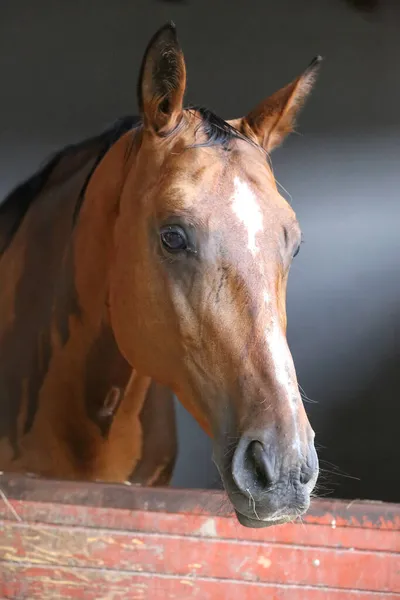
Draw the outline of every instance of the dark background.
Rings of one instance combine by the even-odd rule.
[[[400,288],[399,265],[400,243],[400,3],[387,1],[375,18],[352,11],[341,0],[229,0],[190,0],[178,3],[137,0],[0,0],[0,195],[4,196],[15,183],[32,172],[48,154],[63,145],[100,131],[118,116],[136,112],[135,88],[140,60],[151,34],[168,19],[175,19],[187,60],[189,88],[187,101],[206,105],[227,119],[241,115],[267,95],[299,74],[316,53],[326,58],[316,90],[300,119],[299,135],[295,135],[272,156],[277,178],[291,195],[303,229],[305,242],[291,272],[288,303],[289,339],[301,384],[314,403],[306,406],[317,435],[323,467],[340,475],[325,474],[336,496],[400,501],[399,477],[400,357]],[[181,451],[173,484],[208,488],[219,484],[211,461],[210,443],[182,408],[178,408]]]

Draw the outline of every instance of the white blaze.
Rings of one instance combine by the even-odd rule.
[[[266,336],[267,340],[267,345],[271,356],[275,371],[276,378],[279,383],[285,390],[292,404],[293,402],[293,395],[297,395],[296,390],[296,386],[293,380],[293,365],[289,349],[284,335],[283,334],[281,329],[275,319],[273,318],[271,326],[267,328]]]
[[[263,219],[261,210],[255,195],[248,184],[240,179],[239,177],[234,177],[234,193],[232,199],[232,205],[234,213],[246,228],[248,236],[248,247],[254,256],[259,251],[256,243],[256,236],[258,232],[263,231]]]
[[[292,447],[300,452],[301,450],[297,419],[298,388],[295,375],[293,361],[287,343],[286,339],[277,321],[273,318],[271,324],[266,330],[266,340],[267,346],[275,372],[276,379],[284,390],[293,416],[294,436]]]

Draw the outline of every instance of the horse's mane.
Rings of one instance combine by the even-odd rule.
[[[110,147],[126,132],[140,124],[139,117],[126,116],[118,120],[110,127],[101,133],[78,143],[69,145],[56,153],[32,176],[12,190],[0,205],[0,255],[3,253],[12,240],[28,210],[48,181],[52,173],[62,160],[73,156],[80,151],[88,150],[93,146],[97,151],[95,164],[80,193],[80,197],[83,195],[93,172]],[[4,227],[6,231],[1,231]]]
[[[203,107],[192,107],[192,110],[201,115],[201,119],[199,125],[206,137],[206,142],[201,144],[196,144],[196,146],[202,146],[221,145],[227,149],[231,141],[235,139],[240,139],[258,147],[253,140],[251,140],[234,127],[208,109]]]
[[[94,171],[110,147],[125,133],[141,125],[141,118],[133,116],[127,116],[117,120],[113,125],[101,133],[78,143],[66,146],[55,154],[32,176],[12,190],[0,205],[0,256],[7,249],[30,207],[48,181],[54,170],[60,163],[64,159],[73,157],[77,152],[93,149],[97,152],[95,162],[80,192],[75,211],[75,217],[79,212],[88,183]],[[209,110],[202,107],[193,107],[189,109],[200,115],[199,125],[206,136],[206,141],[197,146],[221,145],[226,149],[232,140],[236,138],[252,143],[247,137]]]

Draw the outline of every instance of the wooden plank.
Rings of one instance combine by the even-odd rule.
[[[219,492],[167,489],[149,489],[120,485],[60,482],[0,475],[0,597],[26,600],[63,598],[160,600],[197,598],[202,599],[257,600],[267,598],[274,600],[400,600],[400,506],[395,504],[317,500],[302,523],[256,530],[243,528],[238,523],[225,496]]]
[[[95,530],[86,528],[43,525],[37,526],[10,522],[3,530],[0,541],[0,560],[18,563],[97,569],[121,569],[128,573],[142,571],[183,577],[196,575],[210,578],[243,580],[257,582],[317,586],[374,591],[400,592],[400,582],[399,555],[392,553],[374,552],[329,548],[260,543],[238,540],[204,539],[174,535],[148,534],[135,534],[110,530]]]
[[[160,512],[119,510],[115,509],[79,506],[34,502],[12,501],[12,505],[18,516],[25,523],[37,523],[120,530],[134,532],[170,534],[200,537],[209,537],[223,539],[238,539],[259,542],[329,547],[342,549],[349,548],[375,551],[400,552],[400,535],[395,531],[388,529],[382,530],[365,527],[345,527],[338,525],[333,517],[329,525],[314,523],[296,523],[264,529],[252,529],[244,528],[233,518],[205,516],[200,515],[164,513]],[[7,505],[0,502],[0,519],[15,521],[15,516]]]
[[[171,513],[233,517],[233,512],[225,494],[217,491],[191,490],[179,490],[170,488],[158,489],[110,484],[59,481],[25,477],[6,474],[0,474],[0,488],[8,500],[47,502],[84,506]],[[316,499],[304,519],[304,523],[314,523],[330,525],[333,519],[337,526],[360,527],[374,529],[400,531],[400,504],[360,501],[350,501]]]
[[[351,591],[321,587],[266,584],[227,580],[222,581],[196,577],[167,577],[134,573],[130,574],[114,570],[96,571],[61,567],[14,565],[3,564],[2,577],[0,584],[0,594],[8,599],[29,600],[63,600],[67,599],[84,600],[187,600],[193,598],[199,600],[357,600],[399,600],[398,594],[355,590]]]

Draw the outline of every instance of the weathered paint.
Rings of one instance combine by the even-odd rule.
[[[8,599],[51,600],[59,599],[90,600],[160,600],[186,600],[193,598],[200,600],[363,600],[398,600],[398,594],[340,590],[324,587],[317,588],[309,586],[292,586],[276,583],[266,584],[224,580],[212,580],[196,577],[196,579],[169,577],[139,573],[126,573],[114,570],[94,571],[87,569],[76,571],[66,568],[54,569],[50,567],[34,566],[24,566],[17,568],[11,565],[5,573],[6,581],[1,584]],[[188,586],[189,581],[192,585]]]
[[[157,490],[102,484],[65,483],[0,475],[0,484],[4,497],[0,505],[0,597],[48,600],[58,598],[132,600],[158,600],[198,598],[202,600],[260,600],[266,597],[276,600],[394,600],[400,595],[400,506],[378,503],[317,500],[303,522],[261,530],[242,528],[223,506],[223,494],[193,490]],[[113,498],[120,507],[112,507]]]
[[[199,576],[215,579],[228,579],[267,583],[271,581],[294,585],[324,586],[341,589],[355,589],[379,592],[400,591],[399,555],[394,553],[369,551],[363,549],[314,547],[307,544],[307,531],[304,532],[304,542],[299,546],[277,543],[251,542],[244,539],[226,540],[177,535],[152,533],[140,533],[132,542],[132,532],[70,527],[47,525],[36,525],[8,522],[4,527],[0,542],[0,559],[15,564],[51,565],[78,569],[89,568],[97,570],[112,569],[128,572],[137,571],[139,565],[144,572],[184,578],[192,572],[187,564],[196,563],[202,566],[195,571]]]

